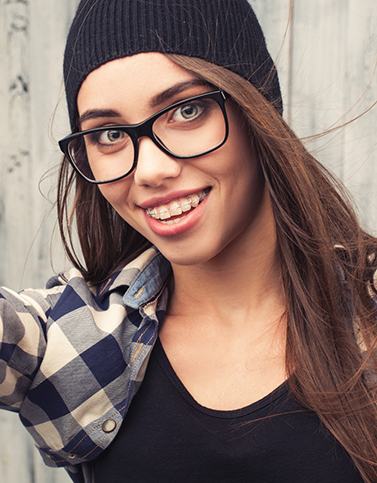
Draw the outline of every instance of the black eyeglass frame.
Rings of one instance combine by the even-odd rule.
[[[227,140],[229,133],[229,124],[224,102],[231,96],[224,91],[220,90],[216,90],[188,98],[173,104],[161,110],[142,122],[135,125],[113,125],[95,128],[70,134],[58,142],[59,146],[61,150],[77,173],[88,182],[92,184],[104,184],[120,180],[131,174],[136,169],[138,158],[138,139],[142,137],[149,137],[156,145],[160,149],[165,153],[178,159],[190,159],[202,156],[210,153],[220,148]],[[209,150],[198,154],[187,156],[180,156],[173,153],[165,146],[154,133],[152,128],[155,121],[162,115],[170,110],[185,104],[191,101],[204,98],[214,99],[219,106],[223,114],[225,123],[225,135],[222,142]],[[72,159],[68,149],[69,143],[75,139],[84,135],[106,130],[106,129],[124,131],[130,138],[134,147],[134,160],[131,169],[123,175],[109,180],[102,181],[92,180],[83,174]]]

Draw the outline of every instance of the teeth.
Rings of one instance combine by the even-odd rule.
[[[173,220],[161,220],[160,222],[164,224],[171,225],[178,223],[180,220],[184,218],[185,217],[181,217]]]
[[[190,210],[191,208],[191,204],[189,199],[185,198],[181,198],[180,200],[182,212],[186,212]]]
[[[178,216],[182,214],[191,210],[191,208],[196,208],[201,201],[205,199],[209,192],[209,190],[204,190],[197,194],[193,194],[187,197],[181,198],[177,200],[170,203],[170,206],[164,205],[158,206],[160,207],[148,208],[146,211],[148,216],[150,216],[153,218],[161,220],[167,224],[172,224],[176,223],[184,217],[175,220],[165,221],[163,220],[167,220],[173,216]]]
[[[167,206],[164,205],[160,207],[159,214],[159,218],[163,220],[166,219],[170,218],[169,209]]]
[[[182,214],[182,210],[179,203],[177,202],[173,202],[170,207],[170,215],[173,216],[181,215]]]
[[[191,196],[191,206],[193,207],[197,207],[200,201],[199,197],[195,194]]]

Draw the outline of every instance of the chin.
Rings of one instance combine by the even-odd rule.
[[[185,247],[175,249],[171,249],[162,247],[157,247],[164,256],[164,257],[168,259],[172,265],[185,266],[190,266],[199,265],[216,259],[220,254],[222,250],[211,249],[207,249],[203,250],[198,243],[197,249],[188,249]]]

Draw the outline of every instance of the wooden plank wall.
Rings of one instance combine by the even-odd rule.
[[[65,36],[78,0],[0,0],[0,279],[0,283],[16,289],[27,286],[41,286],[52,273],[66,267],[57,236],[53,237],[54,215],[49,213],[52,205],[39,194],[38,184],[42,174],[56,166],[60,158],[55,141],[69,132],[62,90],[61,64]],[[366,111],[377,101],[377,4],[375,0],[295,0],[293,7],[290,0],[250,0],[263,26],[270,51],[277,62],[285,101],[285,117],[301,137],[312,136],[351,120]],[[306,141],[310,149],[343,180],[354,196],[364,223],[377,234],[377,107],[354,122],[326,136]],[[14,415],[0,412],[0,483],[61,483],[69,481],[64,471],[45,468],[25,431]],[[47,196],[54,182],[51,177],[41,183],[42,192]]]
[[[277,63],[285,102],[284,116],[297,133],[302,137],[314,136],[346,123],[361,115],[377,102],[377,1],[371,0],[303,0],[250,0],[263,27],[270,51]],[[356,201],[358,211],[365,227],[377,234],[377,110],[376,107],[356,121],[352,122],[342,129],[335,129],[328,135],[306,141],[308,148],[343,181]]]
[[[69,132],[64,100],[60,102],[62,91],[62,58],[66,34],[78,1],[74,0],[0,0],[0,234],[0,284],[17,289],[28,286],[43,286],[46,280],[52,273],[50,259],[52,254],[57,272],[65,265],[57,237],[51,247],[51,238],[54,227],[54,216],[47,216],[52,207],[40,194],[38,184],[43,174],[58,164],[60,157],[54,138],[58,139]],[[62,483],[70,481],[64,470],[47,468],[33,445],[27,432],[21,425],[16,415],[0,411],[0,483]],[[40,186],[47,197],[53,181],[49,179]],[[54,115],[53,129],[50,128]]]

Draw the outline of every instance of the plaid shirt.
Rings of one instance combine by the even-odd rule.
[[[22,421],[34,439],[47,466],[65,466],[75,483],[92,482],[89,462],[103,451],[115,437],[132,399],[142,382],[151,350],[156,339],[159,325],[164,317],[167,301],[166,283],[171,270],[169,262],[154,248],[150,248],[100,286],[88,287],[81,274],[73,268],[67,276],[60,275],[50,280],[46,290],[26,290],[18,294],[7,289],[0,290],[0,407],[19,412]],[[371,299],[377,302],[377,270],[372,256],[368,287]]]
[[[132,399],[141,383],[150,353],[157,336],[158,327],[164,316],[167,300],[166,282],[171,270],[169,262],[152,247],[97,288],[88,287],[81,274],[73,268],[67,276],[57,276],[50,280],[46,290],[26,290],[18,294],[7,289],[0,290],[0,407],[19,412],[21,420],[32,436],[47,466],[65,466],[74,482],[89,481],[87,462],[101,453],[115,437]]]

